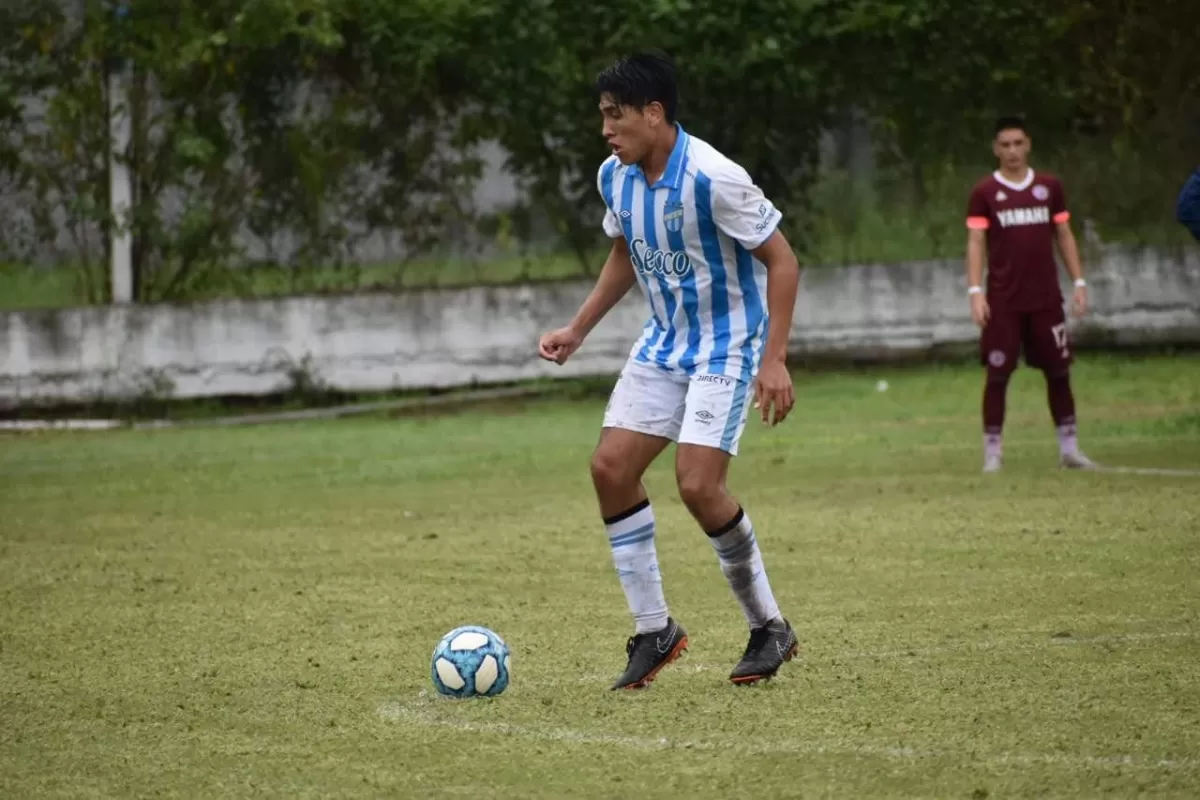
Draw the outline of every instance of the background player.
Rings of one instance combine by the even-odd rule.
[[[646,685],[687,646],[687,634],[668,614],[655,548],[655,519],[641,476],[670,441],[677,441],[676,474],[680,497],[707,535],[751,629],[749,643],[729,679],[746,684],[772,676],[797,648],[795,632],[780,612],[767,578],[752,522],[726,488],[727,469],[744,428],[750,387],[764,423],[775,424],[785,419],[795,400],[785,361],[799,274],[797,259],[778,227],[781,215],[743,169],[703,141],[686,133],[675,120],[677,97],[674,67],[663,55],[640,54],[613,64],[596,78],[604,134],[612,153],[598,171],[598,187],[606,205],[602,228],[614,242],[595,287],[569,325],[541,337],[539,356],[563,365],[597,323],[638,282],[650,306],[650,315],[612,392],[590,468],[616,568],[637,628],[627,645],[628,665],[612,688],[637,688]]]
[[[1044,371],[1051,414],[1058,431],[1061,467],[1092,469],[1096,467],[1077,445],[1075,404],[1068,373],[1073,360],[1054,254],[1055,243],[1074,282],[1073,313],[1081,316],[1087,309],[1087,294],[1076,241],[1071,231],[1064,191],[1059,179],[1049,173],[1035,173],[1028,163],[1031,141],[1023,121],[1015,116],[998,119],[994,131],[993,150],[1000,168],[974,185],[968,204],[967,274],[972,316],[981,329],[981,359],[987,370],[983,401],[984,471],[999,471],[1002,461],[1002,433],[1008,382],[1023,348],[1027,365]],[[985,244],[988,264],[986,294],[982,286]]]

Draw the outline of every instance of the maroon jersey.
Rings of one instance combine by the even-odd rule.
[[[1058,279],[1058,269],[1054,254],[1056,225],[1069,220],[1063,188],[1059,180],[1051,174],[1036,174],[1030,169],[1025,180],[1015,185],[996,172],[979,181],[972,190],[968,203],[967,228],[986,231],[987,249],[987,294],[990,305],[1016,312],[1033,312],[1061,306],[1063,301]]]

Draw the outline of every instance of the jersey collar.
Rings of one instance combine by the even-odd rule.
[[[662,177],[655,183],[651,185],[646,178],[645,172],[639,163],[636,167],[639,174],[651,190],[666,187],[677,190],[681,187],[685,170],[689,140],[689,136],[680,124],[676,121],[677,139],[670,155]]]
[[[993,176],[998,183],[1013,191],[1023,191],[1029,187],[1033,182],[1035,177],[1033,168],[1028,166],[1025,178],[1019,183],[1014,183],[1005,178],[1002,173],[998,170],[993,173]]]

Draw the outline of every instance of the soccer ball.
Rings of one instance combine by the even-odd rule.
[[[502,693],[508,687],[510,659],[508,646],[496,633],[487,628],[478,626],[461,626],[444,635],[435,648],[431,659],[431,676],[435,687],[441,694],[457,698],[480,697],[493,697]]]

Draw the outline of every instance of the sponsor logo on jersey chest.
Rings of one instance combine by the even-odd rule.
[[[630,243],[630,255],[636,270],[645,275],[657,275],[663,277],[682,277],[692,272],[693,266],[688,253],[680,251],[661,250],[652,246],[639,236]]]
[[[1050,220],[1049,208],[1045,206],[1005,209],[996,212],[997,219],[1002,227],[1006,228],[1010,227],[1043,224],[1048,224]]]

